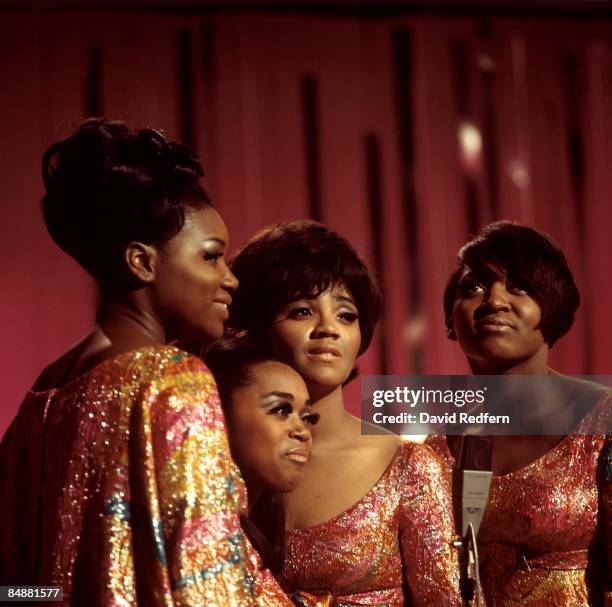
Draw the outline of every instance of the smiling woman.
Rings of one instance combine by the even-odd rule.
[[[488,225],[459,251],[458,266],[450,279],[443,298],[448,337],[457,340],[475,374],[513,374],[534,375],[555,374],[571,398],[556,404],[555,418],[548,425],[566,417],[580,422],[561,431],[568,435],[542,436],[490,436],[492,480],[489,499],[478,534],[482,586],[488,607],[511,607],[567,605],[586,607],[612,600],[611,576],[606,571],[606,551],[601,521],[604,505],[601,472],[602,453],[610,442],[609,433],[612,420],[612,399],[609,391],[596,384],[561,377],[548,367],[548,349],[570,329],[580,298],[563,252],[549,236],[537,230],[503,221]],[[426,440],[446,462],[449,469],[457,467],[462,442],[458,437],[430,437]],[[516,408],[511,414],[518,420],[535,417],[549,395],[534,398],[515,398]]]
[[[62,587],[64,604],[79,605],[281,605],[290,604],[267,570],[262,572],[257,556],[240,530],[239,514],[246,506],[244,484],[229,452],[222,411],[213,378],[201,360],[165,343],[187,338],[208,342],[221,336],[236,279],[226,265],[227,229],[199,183],[202,168],[192,152],[151,129],[132,131],[122,122],[91,118],[74,135],[51,146],[42,159],[46,193],[42,204],[49,232],[59,246],[78,261],[97,281],[102,295],[96,325],[86,337],[46,369],[29,392],[0,446],[0,491],[4,497],[0,522],[0,583],[8,585],[52,585]]]

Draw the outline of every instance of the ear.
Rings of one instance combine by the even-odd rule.
[[[446,319],[446,330],[447,338],[453,341],[457,341],[457,337],[452,319],[450,317]]]
[[[143,242],[135,241],[130,243],[126,246],[125,253],[125,259],[129,272],[141,282],[146,284],[154,282],[156,274],[156,269],[159,256],[159,251],[152,245],[141,243]]]

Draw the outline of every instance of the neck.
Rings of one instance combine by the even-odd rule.
[[[148,304],[148,300],[143,293],[137,291],[126,295],[104,298],[97,312],[96,320],[101,330],[113,345],[130,349],[151,345],[155,345],[168,342],[164,329]]]
[[[248,514],[250,515],[255,505],[261,496],[263,492],[263,487],[259,483],[255,482],[251,479],[244,475],[244,479],[247,490],[247,494],[248,502],[247,506],[248,508]]]
[[[528,358],[518,361],[509,362],[505,361],[478,360],[470,359],[469,363],[473,374],[478,375],[507,375],[518,374],[529,375],[548,374],[548,346],[545,342],[540,349],[534,354]]]
[[[344,408],[342,384],[330,392],[318,398],[313,397],[312,404],[313,410],[320,415],[320,420],[312,430],[314,446],[332,442],[341,442],[350,427],[349,425],[354,418]]]

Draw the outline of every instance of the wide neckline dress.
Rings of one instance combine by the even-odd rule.
[[[453,526],[448,476],[440,459],[426,446],[405,441],[398,449],[379,480],[360,500],[333,518],[315,525],[286,531],[285,560],[281,582],[297,605],[334,607],[358,605],[403,606],[409,593],[412,606],[437,605],[441,607],[459,605],[457,556],[452,546]]]

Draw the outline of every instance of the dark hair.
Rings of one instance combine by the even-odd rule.
[[[267,362],[275,359],[262,351],[250,339],[230,336],[226,336],[207,349],[204,356],[205,361],[214,376],[224,409],[229,405],[232,394],[235,390],[252,385],[253,379],[251,372],[252,367],[258,364]]]
[[[227,326],[239,331],[245,330],[257,340],[262,340],[278,312],[289,302],[304,297],[316,297],[332,285],[343,284],[350,292],[358,308],[361,334],[360,354],[366,350],[370,343],[380,314],[381,298],[379,289],[365,264],[347,240],[323,224],[307,220],[300,220],[269,227],[255,235],[235,256],[231,263],[231,269],[241,283],[234,297]]]
[[[571,328],[575,312],[580,302],[580,296],[562,250],[551,237],[539,230],[504,220],[487,225],[480,230],[477,236],[464,245],[458,252],[458,267],[451,276],[444,292],[444,309],[446,318],[451,317],[459,280],[465,265],[476,271],[490,272],[492,267],[497,270],[502,270],[513,283],[523,286],[540,306],[542,318],[539,327],[547,343],[551,346]]]
[[[215,378],[221,399],[222,407],[231,425],[231,411],[232,395],[235,390],[249,386],[253,380],[251,371],[254,366],[274,359],[266,355],[249,340],[243,338],[225,337],[206,351],[205,360]],[[277,575],[281,573],[284,560],[284,539],[285,519],[282,499],[279,493],[266,489],[259,498],[248,516],[241,515],[241,522],[243,529],[262,558],[264,565]]]
[[[163,134],[153,129],[130,130],[124,122],[93,117],[83,122],[73,135],[50,146],[42,158],[42,172],[46,192],[42,200],[43,214],[51,237],[67,253],[77,260],[97,281],[102,288],[128,288],[134,280],[129,274],[123,258],[126,245],[134,240],[161,246],[180,231],[184,223],[186,207],[210,207],[210,200],[198,181],[203,174],[199,159],[185,146],[167,140]]]

